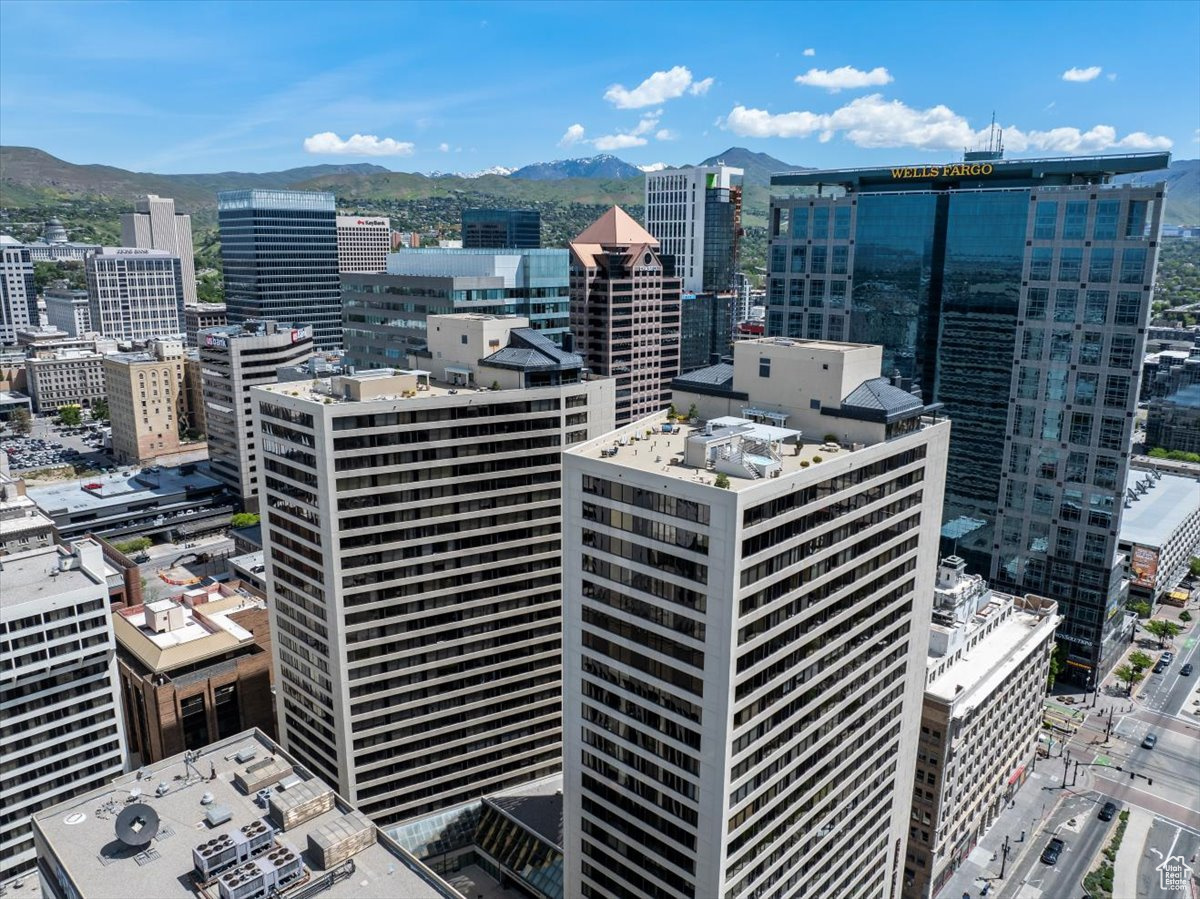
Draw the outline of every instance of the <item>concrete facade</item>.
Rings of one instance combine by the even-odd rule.
[[[294,328],[271,321],[261,322],[248,321],[242,324],[203,330],[198,337],[205,421],[211,472],[242,500],[247,511],[257,510],[257,454],[252,426],[250,387],[278,382],[278,369],[284,366],[301,364],[313,354],[312,328]]]
[[[228,323],[226,303],[197,303],[185,306],[184,313],[186,345],[190,347],[198,346],[198,336],[200,331],[205,329],[224,326]]]
[[[40,319],[37,311],[33,261],[28,247],[5,235],[0,235],[0,346],[17,344],[17,331],[39,324]]]
[[[382,273],[387,271],[387,257],[391,249],[390,218],[380,216],[346,216],[338,215],[336,221],[339,272],[372,273]]]
[[[580,380],[581,361],[575,356],[559,385],[519,390],[477,390],[433,380],[427,371],[385,370],[252,388],[255,438],[260,440],[259,485],[264,555],[274,638],[280,740],[384,826],[555,773],[561,764],[561,459],[564,445],[611,429],[612,383]]]
[[[647,173],[645,177],[645,206],[646,230],[659,241],[661,252],[675,257],[676,274],[681,280],[684,291],[692,293],[727,291],[733,287],[733,273],[740,217],[741,189],[732,182],[743,175],[742,169],[720,164]],[[711,261],[708,266],[709,279],[705,280],[707,258],[723,254],[728,255],[728,263],[720,267],[729,277],[715,276]],[[719,223],[713,214],[716,201],[730,207],[730,213]]]
[[[70,287],[67,281],[59,281],[46,288],[43,295],[45,303],[47,323],[73,337],[81,337],[91,331],[90,309],[87,291]]]
[[[194,263],[193,237],[190,215],[175,212],[175,200],[151,194],[144,199],[137,200],[134,213],[121,214],[122,246],[163,250],[180,259],[183,300],[185,304],[197,303],[197,290]]]
[[[4,557],[0,562],[4,598],[0,608],[0,681],[3,697],[0,714],[0,805],[5,810],[0,830],[0,883],[35,864],[30,815],[84,791],[97,788],[125,770],[126,748],[118,697],[115,648],[102,551],[95,541],[80,540],[69,549],[56,546],[38,548]]]
[[[1036,596],[1015,597],[991,591],[980,576],[966,574],[964,560],[949,556],[938,568],[905,868],[903,899],[931,899],[945,885],[1020,787],[1032,765],[1042,722],[1054,633],[1059,620],[1056,602]]]
[[[567,451],[564,476],[565,896],[851,896],[889,897],[900,885],[918,735],[913,725],[920,707],[950,424],[924,417],[920,404],[908,412],[914,425],[890,437],[882,422],[869,446],[828,450],[785,428],[742,420],[681,429],[661,413]],[[784,368],[771,377],[794,381],[798,373]]]
[[[120,247],[105,247],[86,261],[91,327],[104,336],[126,342],[141,342],[155,338],[182,337],[184,330],[184,298],[182,272],[179,258],[161,250]]]
[[[52,350],[33,350],[25,362],[26,383],[36,412],[54,411],[65,405],[78,405],[89,409],[98,401],[106,398],[104,359],[107,355],[83,348]]]

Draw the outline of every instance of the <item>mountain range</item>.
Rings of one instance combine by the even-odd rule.
[[[200,174],[171,174],[137,173],[110,166],[72,164],[32,147],[0,147],[0,207],[11,208],[43,207],[77,199],[102,198],[127,201],[151,192],[175,198],[183,210],[206,211],[215,207],[217,191],[253,187],[334,190],[342,205],[361,208],[373,199],[404,202],[447,196],[478,194],[516,204],[526,201],[602,204],[607,203],[640,204],[644,170],[610,154],[532,164],[513,169],[498,166],[467,174],[424,174],[394,172],[375,164],[314,165],[267,173],[228,172]],[[1164,179],[1169,184],[1164,220],[1170,224],[1193,224],[1200,221],[1200,160],[1176,160],[1168,169],[1118,179],[1141,183]],[[746,189],[743,206],[751,221],[765,215],[770,174],[807,168],[739,147],[732,147],[697,164],[721,162],[743,169]],[[657,163],[645,169],[670,168]]]

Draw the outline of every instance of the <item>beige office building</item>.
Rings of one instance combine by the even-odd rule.
[[[564,895],[574,897],[823,897],[888,899],[899,892],[907,833],[932,599],[950,423],[936,419],[921,401],[879,377],[880,347],[762,339],[735,345],[735,364],[693,372],[673,382],[677,405],[696,399],[724,405],[695,428],[652,415],[567,451],[564,458]]]
[[[940,562],[935,590],[926,679],[904,874],[903,899],[929,899],[937,894],[967,857],[1026,778],[1032,764],[1042,720],[1054,634],[1060,619],[1055,601],[1032,595],[1017,597],[991,591],[981,576],[966,573],[964,560],[951,556]]]
[[[104,367],[105,354],[84,348],[34,349],[25,361],[26,381],[35,412],[52,412],[67,404],[90,408],[98,401],[106,398]]]
[[[151,194],[135,203],[136,212],[121,214],[122,246],[163,250],[180,259],[184,304],[197,304],[197,291],[194,264],[194,250],[190,215],[176,213],[174,200]]]
[[[615,378],[618,426],[666,408],[671,404],[670,380],[679,373],[680,345],[681,284],[672,267],[660,254],[658,241],[618,206],[612,208],[570,242],[570,325],[586,365],[596,374]]]
[[[389,217],[373,216],[348,216],[338,215],[336,222],[339,273],[385,273],[387,269],[387,255],[392,250],[390,222]]]
[[[398,823],[554,774],[561,766],[561,467],[564,448],[612,429],[613,382],[584,379],[582,359],[561,349],[520,319],[471,314],[429,317],[429,354],[411,358],[409,370],[387,369],[252,388],[264,557],[267,568],[281,742],[382,826]]]
[[[121,463],[138,463],[179,451],[181,426],[186,428],[184,389],[184,356],[182,340],[151,340],[145,352],[109,354],[103,361],[105,382],[109,405],[113,456]]]

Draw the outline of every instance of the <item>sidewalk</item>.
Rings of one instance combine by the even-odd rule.
[[[990,884],[989,895],[997,895],[1021,855],[1039,844],[1036,835],[1044,822],[1050,818],[1063,798],[1075,795],[1076,790],[1061,790],[1063,764],[1059,758],[1039,759],[1036,768],[1014,796],[1015,805],[1003,810],[986,833],[937,895],[937,899],[961,899],[964,893],[979,898],[984,881]],[[1001,869],[1003,843],[1009,837],[1009,851],[1004,882],[997,879]],[[1019,841],[1023,832],[1025,841]]]
[[[1145,849],[1145,844],[1155,818],[1154,814],[1135,806],[1128,805],[1130,816],[1114,865],[1113,896],[1135,896],[1137,892],[1139,865]]]

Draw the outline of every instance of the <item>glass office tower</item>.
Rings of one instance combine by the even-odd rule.
[[[772,177],[767,334],[882,344],[885,371],[929,402],[942,402],[953,421],[942,550],[956,552],[1003,590],[1043,594],[1059,601],[1067,617],[1057,634],[1068,649],[1068,676],[1087,685],[1113,665],[1128,633],[1117,534],[1156,259],[1164,185],[1113,185],[1112,176],[1167,168],[1168,153],[1061,159],[1006,160],[986,151],[957,164],[782,174]]]
[[[341,308],[335,204],[334,194],[286,190],[251,189],[219,192],[218,214],[228,319],[230,324],[266,319],[291,322],[297,327],[312,326],[315,346],[321,350],[341,347]]]
[[[540,212],[533,210],[491,209],[463,209],[461,216],[461,228],[463,248],[470,249],[541,249],[541,235]]]

